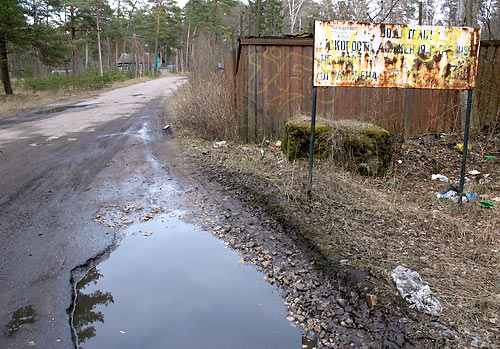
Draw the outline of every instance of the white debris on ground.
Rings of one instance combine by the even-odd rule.
[[[397,266],[391,273],[391,275],[401,296],[409,303],[411,309],[416,309],[427,314],[435,316],[439,316],[442,311],[442,307],[439,301],[433,296],[429,286],[420,276],[417,272],[402,266]]]
[[[220,142],[215,142],[213,145],[214,148],[217,148],[222,147],[227,145],[227,142],[225,141],[218,141]]]
[[[443,175],[439,174],[432,174],[431,178],[433,179],[431,180],[438,180],[444,182],[450,182],[449,178]]]

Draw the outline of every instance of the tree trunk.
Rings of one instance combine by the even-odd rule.
[[[35,58],[34,56],[35,62],[35,70],[36,76],[38,79],[41,75],[41,70],[39,56],[39,51],[37,48],[35,52]]]
[[[118,51],[119,51],[118,48],[118,34],[116,34],[115,39],[115,69],[118,65],[118,58],[119,60]]]
[[[213,19],[215,27],[215,30],[216,40],[219,40],[219,34],[217,30],[218,24],[218,0],[213,0]]]
[[[96,19],[97,33],[98,47],[99,69],[100,75],[102,78],[103,74],[102,59],[101,46],[100,35],[99,16],[99,8],[98,1],[96,0]]]
[[[188,69],[189,55],[189,51],[190,33],[190,22],[188,22],[187,38],[186,42],[185,57],[185,67],[186,71]]]
[[[180,50],[176,49],[176,72],[179,72],[179,51]]]
[[[151,67],[151,57],[150,48],[148,45],[148,54],[147,52],[148,60],[148,75],[151,75],[152,72]]]
[[[419,8],[418,17],[418,23],[419,25],[423,25],[423,6],[422,1],[419,1],[418,4],[418,10]]]
[[[195,43],[194,39],[196,36],[197,27],[195,27],[192,37],[193,39],[192,38],[191,51],[191,58],[190,65],[193,65],[194,59],[194,53]]]
[[[108,36],[106,36],[107,48],[108,49],[107,56],[107,68],[109,71],[110,67],[110,58],[111,54],[110,41]]]
[[[123,48],[122,50],[123,58],[125,57],[127,41],[128,32],[130,24],[130,22],[128,22],[126,28],[124,38]]]
[[[127,21],[127,24],[125,32],[123,48],[123,52],[121,53],[125,54],[126,53],[126,49],[127,39],[130,23],[130,21]],[[133,4],[132,3],[132,8],[130,12],[130,18],[132,18],[138,0],[135,0]]]
[[[137,67],[136,50],[136,41],[135,32],[132,37],[133,37],[133,42],[131,46],[132,54],[133,65],[134,71],[134,78],[137,78]]]
[[[85,71],[89,70],[88,69],[89,55],[88,44],[88,40],[86,40],[85,45]]]
[[[74,21],[75,13],[75,9],[74,7],[70,7],[70,11],[71,17],[70,15],[71,27],[72,47],[72,73],[75,74],[76,72],[76,30]]]
[[[158,43],[159,33],[160,17],[158,13],[157,18],[156,36],[155,43],[155,57],[159,56],[158,55]],[[155,63],[155,70],[156,72],[158,67]]]
[[[257,4],[256,27],[256,36],[259,37],[260,37],[261,33],[261,17],[262,7],[261,0],[257,0]]]
[[[119,48],[118,44],[119,36],[119,30],[121,27],[120,23],[121,9],[121,4],[120,0],[118,0],[117,10],[118,28],[118,29],[115,36],[115,68],[118,67],[118,63],[119,55],[118,57]]]
[[[8,57],[6,44],[6,40],[4,36],[0,36],[0,55],[1,75],[5,92],[8,96],[13,94],[13,90],[11,84],[8,67]]]

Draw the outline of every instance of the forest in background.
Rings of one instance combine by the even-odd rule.
[[[246,3],[233,0],[189,0],[182,9],[175,0],[0,0],[0,64],[5,94],[12,94],[11,78],[38,78],[56,73],[70,75],[93,72],[102,77],[107,71],[115,70],[120,63],[129,62],[127,68],[137,74],[158,69],[157,62],[173,71],[205,72],[217,70],[240,36],[275,36],[301,31],[312,31],[314,19],[335,20],[348,20],[379,23],[405,23],[431,25],[469,25],[482,27],[482,39],[500,40],[500,0],[388,0],[376,2],[364,0],[250,0]]]

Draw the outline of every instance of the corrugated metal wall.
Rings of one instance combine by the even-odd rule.
[[[475,97],[475,108],[474,113],[479,127],[483,128],[489,125],[500,125],[500,41],[483,41],[481,44],[478,71],[478,76]]]
[[[253,142],[267,138],[279,136],[284,120],[298,113],[310,113],[312,101],[312,70],[313,40],[309,38],[272,39],[260,38],[241,39],[240,46],[234,56],[235,92],[235,100],[241,123],[240,128],[243,138]],[[393,134],[399,134],[410,136],[438,132],[451,132],[458,131],[461,125],[460,98],[458,91],[447,90],[398,89],[376,88],[334,87],[336,88],[318,88],[318,112],[320,116],[335,119],[354,119],[370,122],[385,128]]]

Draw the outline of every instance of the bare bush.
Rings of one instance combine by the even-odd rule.
[[[208,77],[214,73],[221,71],[221,65],[223,66],[227,59],[232,49],[230,42],[223,40],[218,40],[214,33],[201,32],[192,44],[192,51],[193,55],[190,68],[191,76],[197,79]]]
[[[172,105],[174,117],[181,125],[185,126],[202,138],[208,140],[237,140],[239,136],[236,112],[232,102],[232,86],[231,82],[224,74],[218,73],[214,73],[201,78],[196,78],[192,77],[187,83],[183,85],[176,91]]]

